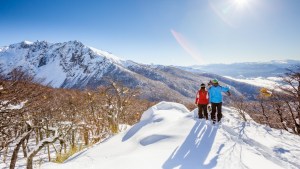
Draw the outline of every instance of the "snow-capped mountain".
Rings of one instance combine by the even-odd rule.
[[[42,169],[50,169],[54,168],[59,169],[94,169],[98,168],[113,169],[156,169],[160,168],[167,169],[179,168],[184,169],[209,169],[213,168],[232,169],[240,169],[244,168],[251,169],[265,168],[280,169],[295,169],[300,168],[299,154],[300,156],[299,136],[283,131],[267,127],[256,123],[247,115],[247,122],[243,121],[236,111],[231,108],[224,107],[223,119],[221,124],[212,124],[208,121],[202,120],[195,118],[196,110],[190,113],[185,106],[177,103],[162,102],[145,111],[142,116],[141,121],[125,131],[101,143],[74,155],[63,164],[51,163],[46,163],[41,166]]]
[[[221,77],[211,74],[192,73],[188,71],[182,70],[172,66],[150,65],[141,64],[131,61],[121,59],[108,52],[102,51],[85,45],[78,41],[72,41],[61,43],[51,43],[44,41],[31,42],[23,41],[23,42],[0,48],[0,73],[6,76],[15,68],[19,68],[35,77],[37,79],[43,79],[42,83],[46,85],[50,85],[54,87],[74,88],[78,88],[82,89],[87,87],[92,88],[96,88],[97,86],[106,84],[108,79],[121,82],[125,85],[132,88],[139,87],[142,91],[142,96],[147,99],[155,101],[167,100],[172,101],[179,101],[183,102],[188,101],[195,97],[195,93],[198,89],[201,82],[206,83],[212,78]],[[234,93],[254,93],[257,88],[240,82],[235,82],[230,84]],[[234,81],[227,78],[227,84],[220,79],[222,84],[226,85]],[[238,90],[234,89],[242,85],[243,87]]]
[[[4,74],[11,72],[15,68],[20,68],[28,73],[29,73],[37,78],[42,78],[44,84],[48,84],[54,87],[64,87],[83,86],[87,85],[91,78],[95,78],[100,79],[112,63],[119,64],[121,61],[116,57],[109,53],[88,47],[77,41],[71,41],[63,43],[58,43],[52,44],[45,41],[37,42],[32,43],[32,42],[25,41],[20,43],[15,44],[0,49],[0,64]]]

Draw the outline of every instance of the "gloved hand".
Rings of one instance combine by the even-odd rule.
[[[208,109],[207,107],[209,113],[210,111],[211,113],[211,106],[212,105],[208,104]]]
[[[227,95],[230,96],[231,96],[231,94],[228,90]]]

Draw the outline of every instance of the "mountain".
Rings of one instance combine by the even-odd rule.
[[[223,64],[216,64],[202,65],[198,65],[187,67],[177,67],[184,70],[192,72],[204,73],[204,72],[208,73],[212,73],[224,76],[230,76],[236,78],[246,78],[267,77],[276,77],[284,74],[285,73],[287,68],[291,68],[291,69],[296,65],[300,65],[300,60],[272,60],[274,61],[266,62],[247,62],[243,63]]]
[[[20,43],[14,44],[0,49],[0,63],[5,75],[16,68],[20,68],[24,71],[38,78],[44,79],[43,83],[48,84],[54,87],[71,87],[76,86],[80,87],[85,86],[89,83],[90,79],[95,78],[100,79],[112,63],[120,64],[120,60],[112,54],[85,46],[80,41],[73,41],[62,43],[58,43],[52,44],[45,41],[37,42],[32,43],[32,42],[25,41]]]
[[[139,87],[142,93],[142,97],[152,101],[159,101],[164,100],[182,102],[189,102],[193,101],[196,92],[202,82],[206,83],[212,78],[220,78],[221,85],[228,85],[232,87],[232,92],[238,94],[247,93],[254,94],[259,89],[255,86],[225,78],[217,75],[206,73],[193,73],[173,66],[151,65],[140,64],[133,61],[123,60],[108,52],[102,51],[85,45],[78,41],[72,41],[61,43],[51,43],[44,41],[31,42],[23,41],[23,42],[0,48],[0,73],[7,77],[12,70],[17,68],[31,75],[37,79],[42,79],[42,84],[49,85],[53,87],[74,88],[82,89],[87,88],[95,88],[101,85],[106,85],[108,79],[121,82],[126,86],[133,88]]]
[[[83,169],[81,168],[90,169],[100,168],[111,169],[155,169],[159,168],[170,169],[174,168],[189,169],[209,169],[213,168],[232,169],[246,168],[249,169],[266,168],[279,169],[295,169],[300,168],[299,156],[300,156],[299,136],[281,130],[273,129],[256,123],[247,115],[247,122],[242,121],[242,119],[235,110],[224,107],[224,116],[221,124],[214,125],[207,121],[195,118],[196,112],[189,112],[185,106],[177,103],[162,102],[145,111],[142,116],[141,121],[120,134],[116,135],[101,143],[74,155],[63,164],[51,163],[46,163],[41,166],[42,169]]]

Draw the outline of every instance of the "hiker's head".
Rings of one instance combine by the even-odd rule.
[[[212,83],[214,86],[218,86],[218,80],[217,79],[213,79],[212,82]]]
[[[203,83],[200,85],[201,89],[205,89],[205,84]]]

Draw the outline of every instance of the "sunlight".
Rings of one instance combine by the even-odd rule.
[[[248,0],[234,0],[234,2],[238,8],[243,8],[244,7],[248,4]]]
[[[255,6],[255,5],[258,0],[210,0],[209,2],[210,6],[217,16],[225,23],[231,27],[235,28],[239,27],[239,22],[240,24],[243,20],[242,18],[246,16],[253,12],[251,12]]]

